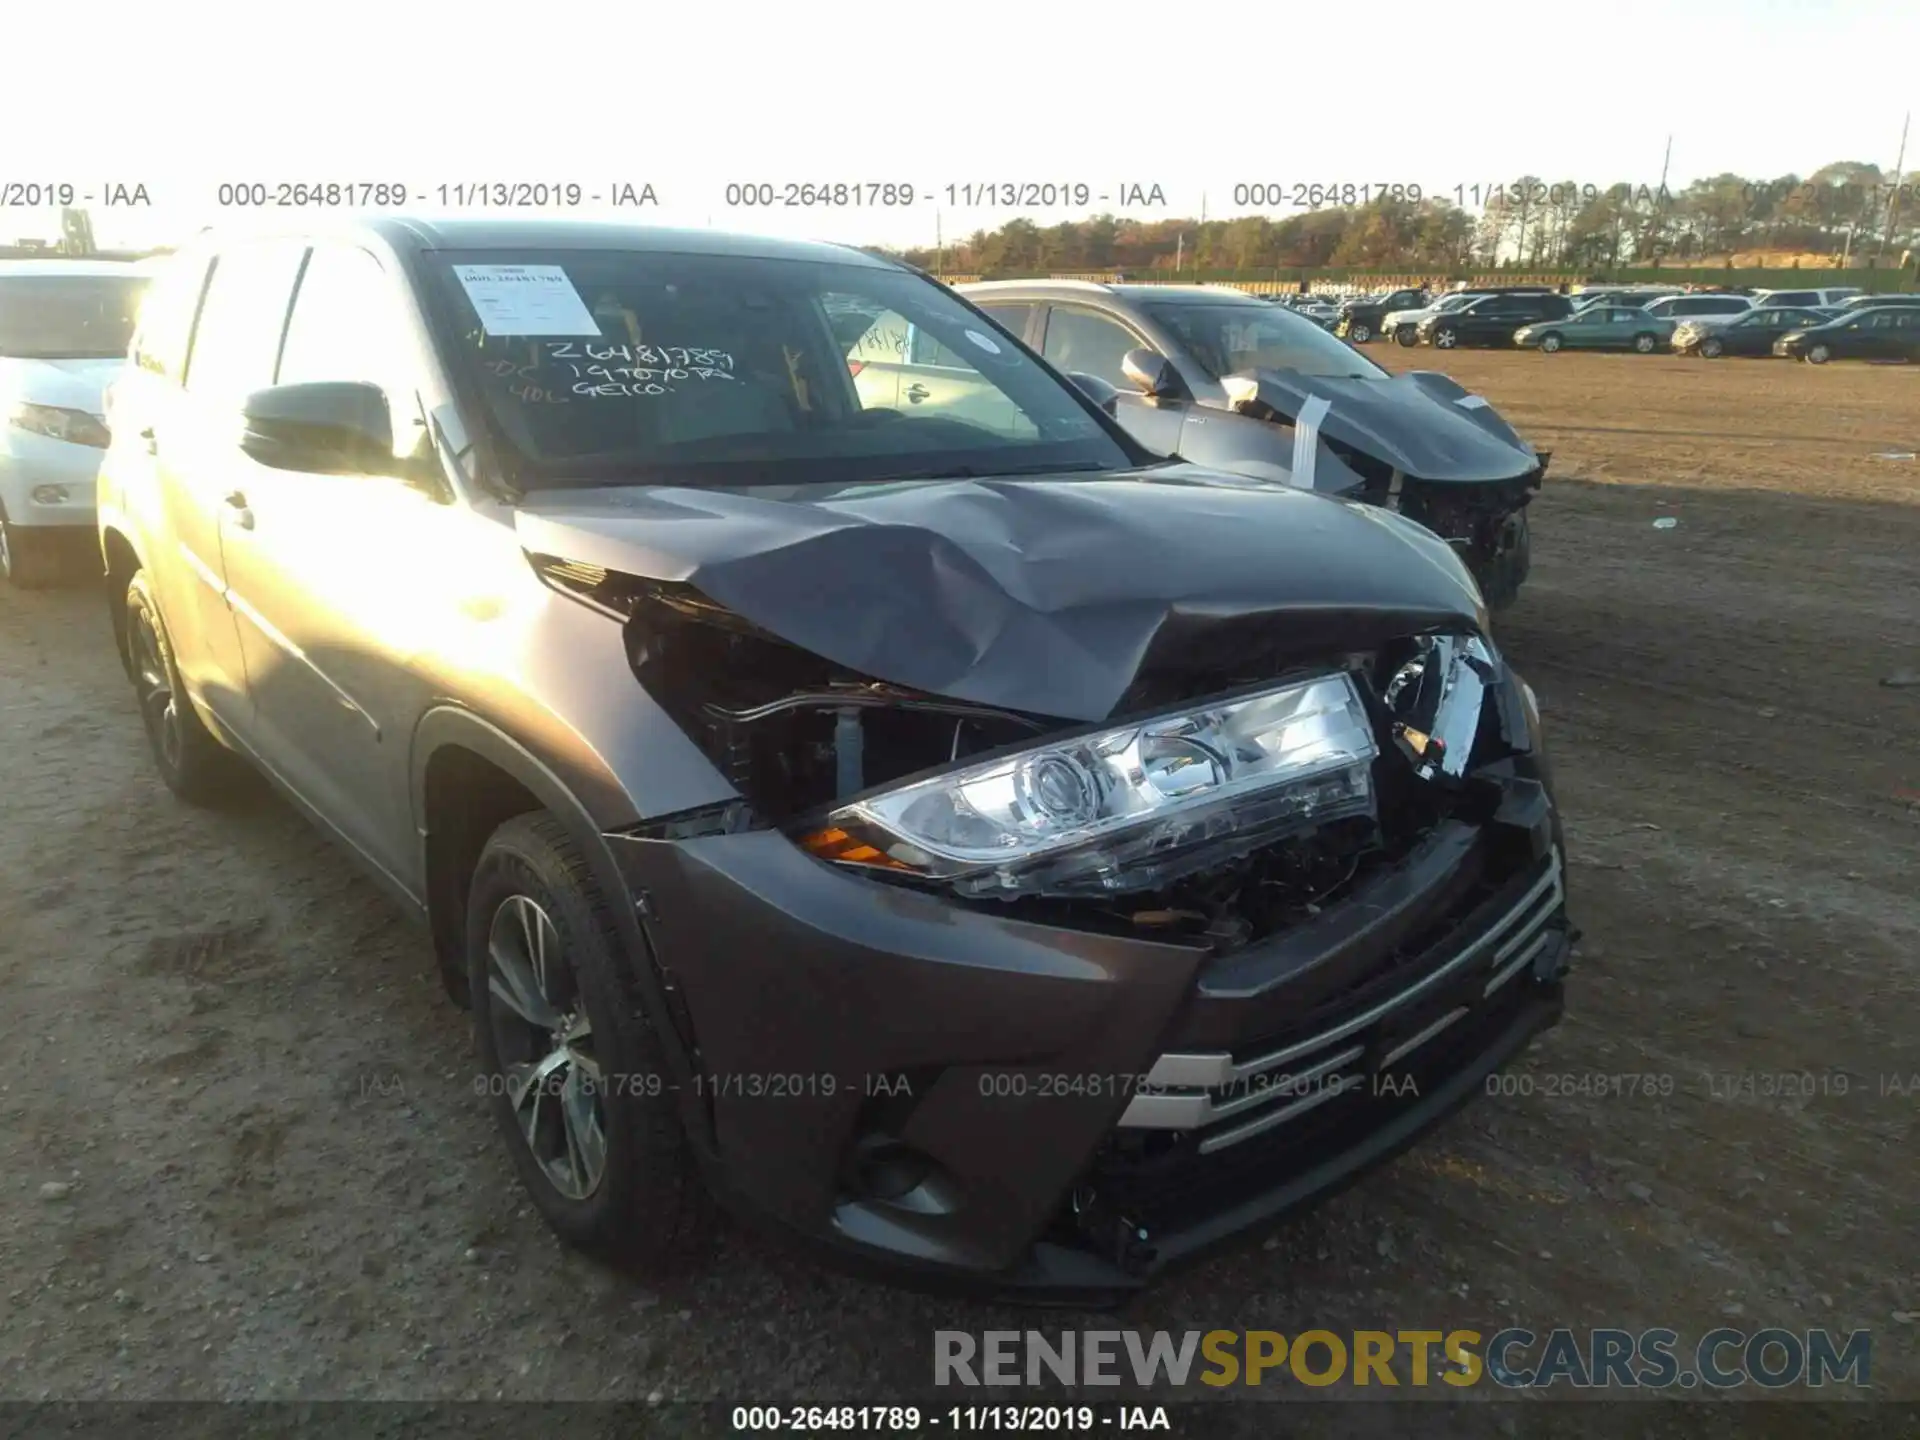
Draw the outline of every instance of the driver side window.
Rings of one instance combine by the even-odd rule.
[[[1083,373],[1091,375],[1121,389],[1130,388],[1121,366],[1124,355],[1141,345],[1130,331],[1113,320],[1093,313],[1056,306],[1050,311],[1042,353],[1049,362],[1064,373]]]
[[[396,298],[383,268],[370,253],[353,246],[326,244],[314,247],[299,281],[279,361],[276,384],[359,382],[379,385],[386,395],[393,425],[394,454],[404,456],[427,443],[410,361],[410,342],[395,310]]]

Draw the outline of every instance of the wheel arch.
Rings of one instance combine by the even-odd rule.
[[[128,584],[144,567],[139,551],[124,529],[113,523],[102,527],[100,538],[103,566],[103,583],[115,644],[124,668],[131,674],[132,661],[128,633],[125,597]]]
[[[411,801],[419,836],[428,923],[441,975],[457,1004],[470,1005],[465,964],[465,911],[473,871],[488,838],[502,824],[520,814],[542,811],[554,816],[580,850],[604,895],[620,942],[619,957],[627,987],[658,1036],[680,1087],[696,1148],[711,1153],[707,1130],[684,1097],[695,1095],[692,1047],[677,1025],[659,963],[600,824],[572,784],[533,750],[485,717],[447,703],[428,710],[416,727],[410,762]]]

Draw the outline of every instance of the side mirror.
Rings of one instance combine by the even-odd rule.
[[[1122,373],[1143,395],[1154,399],[1171,398],[1180,394],[1182,389],[1177,373],[1167,358],[1148,348],[1138,347],[1127,352],[1122,361]]]
[[[1120,395],[1118,389],[1103,379],[1083,372],[1070,372],[1068,378],[1075,386],[1083,391],[1098,407],[1111,413],[1115,402]]]
[[[376,385],[354,382],[323,382],[270,387],[250,394],[243,406],[242,450],[263,465],[282,470],[329,474],[375,474],[395,472],[399,464],[393,452],[391,413],[384,392]]]

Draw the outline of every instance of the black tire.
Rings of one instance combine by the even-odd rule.
[[[1652,354],[1657,344],[1657,338],[1653,333],[1643,332],[1634,336],[1632,344],[1636,353],[1645,354]]]
[[[1347,338],[1355,344],[1365,344],[1370,342],[1374,337],[1373,327],[1363,322],[1350,324],[1348,331]]]
[[[133,575],[125,595],[127,667],[155,763],[165,784],[179,798],[194,805],[215,805],[228,798],[243,773],[242,762],[207,729],[182,687],[169,634],[144,570]]]
[[[639,1275],[658,1275],[679,1267],[700,1249],[714,1212],[684,1130],[660,1039],[629,994],[609,905],[588,863],[559,821],[544,811],[509,819],[488,839],[473,874],[465,922],[465,945],[479,1063],[491,1109],[529,1196],[562,1240]],[[523,960],[532,953],[527,936],[545,935],[545,984]],[[529,1087],[523,1079],[565,1052],[545,1084]],[[515,966],[523,986],[518,1005],[504,977]],[[589,1157],[596,1141],[600,1152],[597,1176]],[[525,1019],[525,1009],[539,1013],[541,1025]],[[565,1106],[578,1106],[569,1125]]]
[[[53,586],[66,577],[63,554],[54,542],[63,538],[40,529],[18,527],[5,518],[4,510],[0,510],[0,579],[20,589],[41,589]]]
[[[1557,332],[1549,332],[1541,337],[1539,348],[1543,353],[1555,353],[1563,346],[1563,337]]]
[[[1818,365],[1827,363],[1831,356],[1829,348],[1823,344],[1816,344],[1807,350],[1805,357],[1808,363]]]
[[[1719,338],[1710,336],[1702,340],[1698,348],[1698,353],[1705,358],[1719,358],[1724,352],[1724,344]]]
[[[1407,347],[1412,347],[1418,345],[1418,332],[1416,327],[1411,325],[1402,325],[1396,328],[1394,337],[1397,344]]]

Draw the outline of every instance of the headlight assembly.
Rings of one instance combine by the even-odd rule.
[[[858,798],[834,810],[801,841],[822,859],[945,880],[965,896],[1098,895],[1154,888],[1309,825],[1372,811],[1371,764],[1379,752],[1364,705],[1350,676],[1334,674],[1023,750]]]
[[[109,442],[108,432],[102,418],[81,410],[22,402],[13,406],[8,415],[8,423],[15,428],[54,439],[95,448],[106,448]]]

